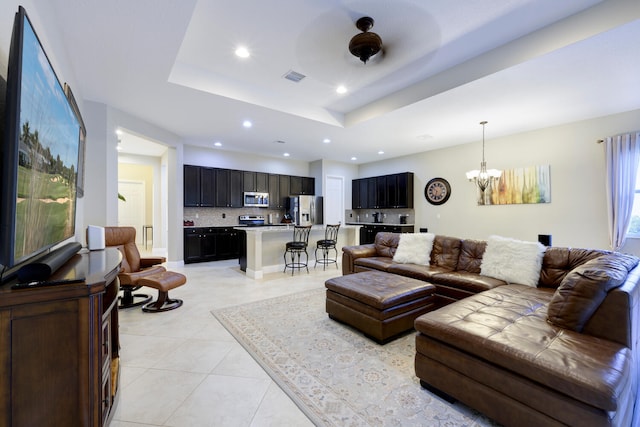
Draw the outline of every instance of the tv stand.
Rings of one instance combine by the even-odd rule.
[[[109,424],[119,397],[119,344],[117,298],[120,284],[117,277],[122,257],[116,248],[108,248],[102,251],[82,252],[73,256],[46,280],[61,283],[54,286],[12,289],[15,280],[0,286],[0,427],[36,425],[67,426],[104,426]],[[84,281],[76,282],[84,277]]]

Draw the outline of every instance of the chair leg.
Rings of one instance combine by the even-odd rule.
[[[183,304],[183,301],[179,299],[170,299],[168,296],[168,292],[159,290],[158,293],[158,298],[157,300],[146,305],[142,309],[142,311],[147,312],[158,312],[167,311],[175,309],[179,307]]]
[[[152,300],[152,296],[147,294],[133,294],[134,291],[139,289],[139,287],[126,287],[122,286],[121,289],[123,293],[119,298],[120,302],[118,306],[121,309],[136,307],[146,304]],[[136,299],[140,299],[137,302]]]

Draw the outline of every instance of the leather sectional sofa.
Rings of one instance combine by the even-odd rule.
[[[374,244],[344,247],[342,266],[344,275],[371,270],[378,270],[422,280],[435,285],[436,309],[417,318],[415,370],[422,385],[446,398],[460,401],[507,426],[635,426],[640,424],[640,409],[635,405],[638,396],[640,305],[640,268],[637,257],[600,250],[550,247],[544,251],[537,287],[514,283],[479,274],[487,242],[435,235],[428,265],[393,262],[401,236],[395,233],[378,233]]]

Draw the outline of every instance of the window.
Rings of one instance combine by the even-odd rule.
[[[640,238],[640,169],[639,167],[637,177],[636,175],[635,193],[631,219],[627,237]]]

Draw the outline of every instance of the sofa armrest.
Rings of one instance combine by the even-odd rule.
[[[351,246],[346,246],[342,248],[343,253],[342,258],[342,271],[343,275],[355,273],[354,261],[359,258],[376,256],[377,252],[374,244],[365,244],[361,245]]]
[[[621,286],[610,291],[600,306],[586,324],[582,332],[591,335],[619,343],[628,347],[637,355],[640,336],[637,332],[640,328],[640,264],[630,271],[625,282]]]

